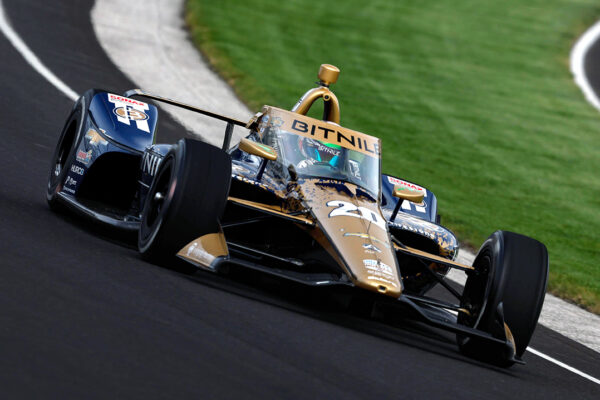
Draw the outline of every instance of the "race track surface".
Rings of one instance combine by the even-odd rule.
[[[76,219],[51,213],[45,202],[45,187],[52,151],[72,102],[35,72],[4,36],[0,36],[0,165],[3,176],[0,195],[0,392],[5,399],[52,398],[69,399],[146,398],[330,398],[435,398],[504,399],[508,397],[556,399],[600,398],[600,386],[530,353],[525,354],[526,365],[503,370],[464,358],[457,350],[452,335],[409,324],[398,329],[343,314],[325,312],[295,295],[203,273],[190,276],[142,261],[128,240],[115,240],[110,233],[101,232]],[[78,93],[95,86],[119,93],[137,85],[127,80],[108,59],[95,39],[88,15],[93,1],[3,0],[5,11],[15,30],[49,69]],[[540,326],[531,342],[532,347],[597,378],[600,367],[600,354]],[[163,114],[159,129],[160,141],[173,142],[186,132]]]

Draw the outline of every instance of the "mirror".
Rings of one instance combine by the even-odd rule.
[[[277,155],[275,151],[272,147],[250,140],[246,138],[240,140],[239,149],[250,154],[255,155],[264,159],[274,161],[277,159]]]
[[[414,190],[403,186],[395,185],[393,191],[393,195],[398,198],[402,199],[407,200],[414,203],[421,203],[424,198],[424,192],[419,190]]]

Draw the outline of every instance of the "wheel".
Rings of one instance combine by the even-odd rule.
[[[182,139],[167,154],[161,163],[145,200],[138,237],[138,247],[143,258],[154,263],[163,263],[173,260],[177,252],[194,239],[205,234],[219,232],[219,220],[225,209],[231,178],[231,159],[229,154],[209,144],[189,139]]]
[[[86,127],[84,123],[87,119],[88,109],[90,103],[95,94],[100,90],[92,89],[85,92],[75,103],[71,112],[68,117],[62,130],[52,158],[48,179],[46,196],[47,201],[51,209],[56,210],[60,209],[60,206],[57,194],[61,189],[69,168],[75,157],[75,152],[80,141],[85,132]]]
[[[515,233],[503,231],[496,231],[482,245],[473,264],[475,270],[468,275],[460,305],[470,311],[471,315],[459,313],[458,323],[487,332],[498,337],[504,337],[505,329],[498,321],[498,315],[502,313],[514,340],[516,357],[520,358],[526,349],[534,332],[544,300],[547,285],[548,269],[548,255],[545,245],[534,239]],[[484,341],[459,335],[458,342],[461,351],[470,356],[501,366],[507,367],[515,363],[505,349],[498,349]]]

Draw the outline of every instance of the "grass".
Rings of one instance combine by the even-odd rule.
[[[194,40],[213,67],[234,87],[241,99],[256,111],[264,103],[289,109],[304,91],[313,86],[320,63],[331,63],[341,68],[340,78],[333,88],[340,100],[342,125],[383,138],[383,170],[422,184],[437,194],[444,224],[454,230],[461,239],[476,248],[494,229],[517,231],[546,243],[550,254],[550,291],[600,314],[600,114],[584,101],[583,95],[573,82],[568,69],[570,49],[579,35],[600,16],[600,7],[595,0],[514,0],[495,2],[442,0],[422,1],[356,0],[328,1],[287,0],[283,1],[188,0],[186,16]]]

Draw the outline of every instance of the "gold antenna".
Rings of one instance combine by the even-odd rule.
[[[333,92],[329,89],[329,85],[333,84],[337,81],[340,71],[337,67],[329,64],[321,64],[318,75],[319,81],[319,86],[308,91],[300,98],[291,111],[304,115],[305,116],[312,105],[318,98],[322,98],[324,102],[323,120],[340,124],[340,111],[338,99]]]
[[[337,82],[340,71],[336,66],[329,64],[322,64],[319,70],[318,77],[322,86],[328,86]]]

